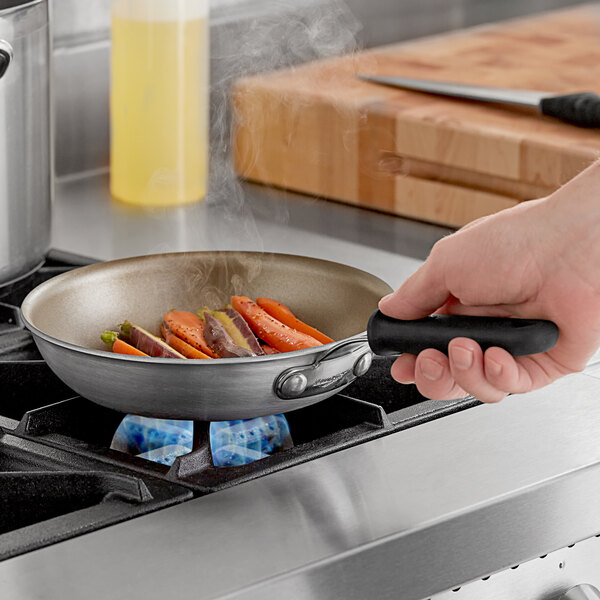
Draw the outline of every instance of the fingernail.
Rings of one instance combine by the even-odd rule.
[[[440,379],[444,370],[442,365],[433,360],[425,357],[421,363],[421,372],[423,373],[424,377],[431,381],[436,381]]]
[[[466,348],[462,347],[454,347],[452,354],[452,360],[456,367],[461,370],[468,370],[472,366],[473,362],[474,356],[472,351]]]
[[[496,361],[490,358],[486,358],[486,362],[485,365],[486,369],[491,375],[498,376],[502,373],[502,365]]]

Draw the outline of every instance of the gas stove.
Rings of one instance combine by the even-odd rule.
[[[26,294],[38,284],[60,273],[89,263],[93,260],[51,250],[44,263],[31,273],[0,288],[0,385],[3,391],[0,407],[0,477],[7,483],[0,487],[0,501],[3,507],[0,523],[0,559],[5,559],[76,536],[229,487],[432,420],[478,405],[474,398],[444,403],[426,401],[413,386],[397,386],[388,375],[392,359],[376,358],[370,371],[340,394],[313,406],[286,414],[293,442],[292,446],[249,464],[230,467],[216,467],[199,451],[178,457],[171,467],[111,449],[111,440],[125,415],[94,404],[77,395],[58,379],[46,365],[20,319],[19,306]]]
[[[600,514],[593,499],[600,493],[600,447],[593,423],[600,421],[598,363],[593,361],[584,373],[522,398],[509,398],[496,407],[484,406],[472,398],[446,402],[426,401],[413,386],[399,386],[389,378],[390,359],[375,358],[371,370],[341,393],[321,403],[286,414],[293,443],[256,462],[232,467],[215,467],[202,449],[180,456],[169,466],[113,449],[111,440],[126,415],[88,402],[63,384],[45,364],[20,319],[19,304],[34,286],[60,273],[93,262],[89,258],[51,251],[42,265],[24,277],[0,288],[0,573],[0,584],[15,598],[43,597],[48,586],[63,597],[109,598],[131,588],[131,572],[140,574],[146,599],[161,598],[172,592],[206,598],[251,598],[267,596],[362,599],[366,597],[429,600],[513,599],[516,594],[537,600],[597,599],[600,585]],[[79,556],[91,556],[96,560],[82,563]],[[157,554],[157,547],[170,549],[164,556]],[[232,573],[224,563],[240,567]],[[165,562],[166,574],[156,577]]]
[[[584,372],[561,380],[542,390],[506,399],[497,406],[482,405],[472,398],[446,402],[427,401],[411,386],[397,386],[388,375],[390,359],[376,359],[371,370],[338,395],[316,405],[286,414],[294,444],[253,463],[232,467],[216,467],[199,451],[180,456],[169,466],[111,449],[111,439],[125,415],[96,405],[76,395],[50,372],[20,321],[18,306],[31,287],[57,274],[88,263],[89,259],[52,251],[35,272],[0,289],[0,491],[0,585],[10,598],[86,598],[90,600],[138,595],[157,600],[168,596],[250,600],[275,594],[279,597],[360,600],[366,597],[414,600],[511,600],[517,596],[541,600],[600,599],[600,515],[595,500],[600,493],[600,385],[597,359]]]

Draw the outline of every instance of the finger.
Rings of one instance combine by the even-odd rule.
[[[420,393],[429,398],[436,400],[449,400],[463,397],[467,394],[461,388],[457,386],[450,370],[448,357],[439,351],[432,349],[428,349],[421,352],[416,359],[415,370],[415,382]]]
[[[492,386],[508,393],[522,393],[530,391],[534,388],[532,378],[530,373],[523,365],[519,364],[511,354],[502,348],[493,347],[486,350],[484,354],[484,369],[486,378]]]
[[[460,228],[457,232],[463,232],[474,227],[479,225],[485,221],[488,220],[489,216],[485,216],[477,219],[468,223]]]
[[[444,274],[439,260],[431,255],[424,265],[418,270],[395,292],[381,299],[379,303],[379,309],[388,316],[395,318],[408,320],[421,318],[430,314],[443,305],[449,296],[449,292],[444,281]]]
[[[397,382],[406,384],[415,382],[415,372],[416,356],[409,354],[403,354],[394,362],[391,368],[391,375]]]
[[[464,316],[508,317],[515,316],[515,308],[511,305],[465,305],[453,296],[450,296],[443,306],[436,310],[437,314]]]
[[[482,351],[479,345],[471,339],[465,338],[454,338],[448,346],[450,371],[457,384],[482,402],[498,402],[506,396],[506,392],[493,386],[486,378]]]

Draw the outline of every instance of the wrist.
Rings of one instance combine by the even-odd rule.
[[[544,228],[553,249],[555,265],[562,264],[576,272],[593,288],[600,292],[600,162],[599,160],[544,200],[540,207],[544,214]]]
[[[558,214],[568,217],[577,218],[600,220],[600,160],[595,162],[575,177],[562,186],[545,199],[547,206]]]

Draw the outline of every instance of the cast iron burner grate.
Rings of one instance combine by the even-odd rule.
[[[97,459],[86,457],[38,443],[0,429],[0,561],[5,559],[73,537],[191,499],[194,493],[180,485],[133,471],[123,466],[108,465]]]
[[[111,440],[124,415],[84,400],[60,381],[46,365],[22,323],[18,306],[33,287],[57,274],[95,261],[54,251],[35,272],[0,288],[0,390],[0,480],[24,482],[23,506],[13,518],[22,526],[4,533],[5,527],[0,517],[0,559],[19,553],[197,496],[217,491],[379,437],[477,405],[474,399],[444,402],[427,401],[414,387],[397,385],[388,374],[393,359],[375,357],[370,371],[340,394],[315,405],[286,414],[294,443],[293,447],[246,465],[216,468],[207,459],[206,447],[179,458],[169,467],[110,449]],[[44,497],[57,504],[43,511],[38,522],[29,523],[28,511],[36,511],[33,500],[43,489],[51,489]],[[56,492],[64,487],[80,489],[80,497],[67,497]],[[0,493],[0,507],[9,507],[16,497]],[[207,424],[197,424],[197,438],[207,440]],[[5,508],[7,516],[18,509]]]
[[[23,325],[18,307],[28,292],[40,283],[58,274],[94,261],[52,251],[44,263],[27,275],[0,287],[0,561],[5,559],[188,500],[195,494],[187,487],[128,468],[126,464],[109,464],[90,453],[86,456],[72,452],[68,443],[61,449],[35,441],[35,436],[21,436],[15,430],[19,421],[27,411],[72,397],[74,393],[54,376],[41,357],[31,337]],[[78,426],[94,429],[92,422],[82,423]]]

